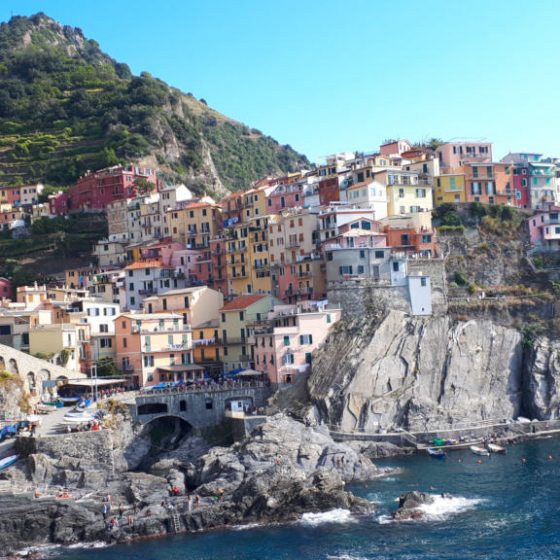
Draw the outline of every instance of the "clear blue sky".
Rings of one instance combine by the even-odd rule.
[[[107,53],[130,66],[135,73],[146,71],[189,93],[205,98],[212,107],[293,146],[313,160],[335,151],[376,149],[383,139],[399,136],[415,140],[434,136],[449,139],[456,137],[486,138],[495,142],[494,153],[498,158],[509,151],[534,151],[560,156],[560,75],[558,71],[560,0],[473,0],[159,0],[0,0],[0,20],[7,21],[12,14],[29,15],[41,10],[63,23],[81,27],[87,37],[96,39]]]

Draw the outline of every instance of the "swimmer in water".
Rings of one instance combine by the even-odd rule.
[[[482,464],[483,463],[482,460],[478,459],[480,460],[477,460],[477,464]]]

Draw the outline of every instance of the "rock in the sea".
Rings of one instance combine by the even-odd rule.
[[[423,492],[417,491],[412,491],[404,494],[399,497],[399,504],[398,508],[393,515],[394,519],[401,521],[406,520],[416,520],[421,519],[425,516],[425,512],[420,507],[427,504],[432,504],[434,501],[433,497]]]

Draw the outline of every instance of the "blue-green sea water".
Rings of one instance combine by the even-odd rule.
[[[56,554],[60,560],[246,560],[291,559],[326,560],[398,559],[403,560],[488,559],[521,560],[560,559],[560,440],[549,439],[509,447],[507,455],[480,459],[467,451],[451,453],[445,461],[419,456],[382,461],[379,465],[401,467],[401,474],[351,487],[354,492],[379,504],[377,513],[363,517],[354,517],[343,511],[335,511],[325,515],[309,516],[299,522],[282,526],[223,530],[175,537],[101,549],[65,549]],[[390,514],[396,507],[395,499],[403,492],[415,489],[423,490],[439,496],[443,492],[453,494],[453,499],[440,498],[428,509],[427,520],[397,523],[390,521]]]

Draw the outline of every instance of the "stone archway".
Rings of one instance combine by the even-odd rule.
[[[7,368],[8,372],[19,376],[19,372],[17,362],[14,358],[10,358],[12,359],[9,359]]]
[[[27,374],[27,380],[28,388],[30,393],[34,393],[36,390],[37,384],[37,380],[34,372],[30,370]]]
[[[151,439],[152,452],[157,454],[163,451],[176,449],[184,439],[192,435],[193,427],[188,421],[179,416],[167,414],[163,414],[154,418],[147,422],[142,430],[141,434]]]

